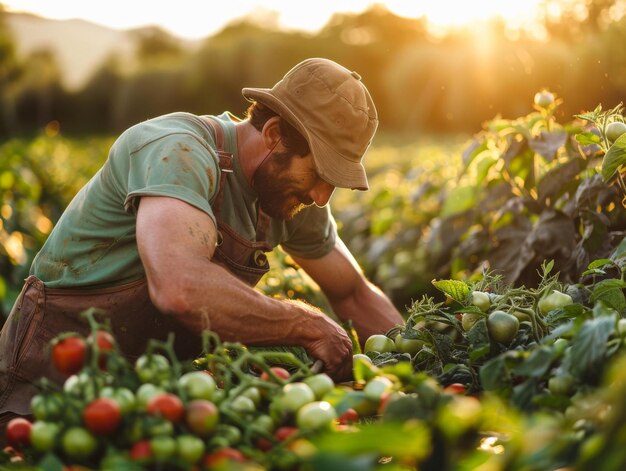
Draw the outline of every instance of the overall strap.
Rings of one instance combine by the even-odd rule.
[[[209,116],[205,116],[207,123],[213,128],[219,161],[220,168],[223,173],[233,173],[233,154],[224,151],[224,133],[221,124],[213,117]],[[259,207],[256,228],[256,241],[266,241],[268,234],[270,221],[270,217]],[[224,175],[220,180],[220,187],[213,204],[214,213],[217,215],[221,208],[226,179]]]
[[[213,210],[216,215],[219,213],[223,200],[226,178],[228,174],[233,173],[233,154],[224,151],[224,133],[222,128],[215,118],[209,116],[205,116],[206,120],[213,130],[219,161],[219,166],[222,173],[220,180],[220,185],[217,194],[213,203]]]

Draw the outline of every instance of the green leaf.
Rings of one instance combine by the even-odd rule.
[[[307,460],[303,468],[315,471],[368,471],[377,469],[378,463],[377,464],[378,457],[374,453],[358,457],[346,456],[341,454],[329,453],[322,451]]]
[[[470,286],[466,283],[462,281],[456,280],[433,280],[432,283],[435,287],[454,300],[458,302],[463,302],[467,297],[470,293]]]
[[[498,356],[488,361],[480,368],[479,373],[481,383],[485,391],[496,391],[503,392],[510,389],[511,383],[510,374],[504,356]]]
[[[513,368],[513,372],[517,375],[527,377],[540,378],[548,371],[555,356],[554,350],[546,346],[541,346],[541,347],[534,349],[526,360]]]
[[[596,260],[595,260],[590,263],[589,264],[587,268],[591,270],[602,267],[613,262],[609,259],[598,259]]]
[[[601,144],[602,140],[600,136],[592,132],[581,132],[575,136],[576,141],[582,145],[586,145]]]
[[[350,433],[328,433],[314,440],[315,446],[326,453],[335,453],[341,455],[368,455],[375,453],[381,456],[392,456],[399,459],[406,457],[422,460],[430,453],[430,430],[420,421],[408,421],[403,424],[397,422],[383,423],[374,423],[363,425],[360,430]]]
[[[441,218],[448,217],[472,209],[476,204],[476,189],[471,186],[458,186],[450,190],[440,211]]]
[[[574,338],[571,343],[571,355],[569,358],[569,370],[575,375],[580,378],[590,380],[596,380],[600,377],[605,360],[605,356],[608,338],[613,332],[615,328],[616,318],[615,314],[607,315],[605,310],[600,307],[597,309],[600,313],[599,316],[593,319],[585,321],[579,332]],[[596,310],[596,306],[594,307],[594,314]]]
[[[622,290],[626,287],[626,281],[615,279],[605,279],[595,284],[589,301],[594,302],[594,303],[600,301],[619,312],[623,311],[626,307],[626,299]]]
[[[602,176],[604,181],[608,182],[618,170],[622,166],[626,164],[626,134],[624,134],[618,138],[609,149],[605,155],[602,162]]]

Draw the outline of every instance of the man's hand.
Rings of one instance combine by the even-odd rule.
[[[323,371],[337,382],[351,380],[353,362],[352,358],[353,352],[352,342],[344,329],[325,314],[312,309],[308,306],[297,303],[308,311],[307,317],[311,320],[305,322],[303,326],[307,331],[303,334],[304,338],[303,346],[314,359],[323,361],[324,366]]]

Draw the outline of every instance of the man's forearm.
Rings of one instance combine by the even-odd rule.
[[[370,282],[366,282],[361,284],[354,294],[341,300],[335,301],[331,301],[331,306],[338,317],[344,321],[351,320],[353,325],[359,336],[359,340],[363,344],[370,335],[383,333],[397,325],[401,325],[405,322],[402,316],[389,299],[382,291]]]

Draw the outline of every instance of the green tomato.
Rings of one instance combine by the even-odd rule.
[[[366,355],[361,353],[358,353],[353,355],[353,364],[357,362],[358,361],[362,361],[366,363],[371,365],[373,363],[370,357]]]
[[[244,416],[251,413],[255,411],[256,407],[252,399],[243,395],[239,395],[232,400],[230,404],[231,409],[241,416]]]
[[[181,458],[185,463],[192,464],[196,463],[203,457],[205,450],[205,445],[202,439],[193,435],[187,434],[183,434],[176,437],[177,451],[177,456]]]
[[[296,412],[301,407],[308,403],[315,401],[315,395],[312,389],[304,382],[295,382],[293,383],[289,383],[282,387],[282,395],[277,397],[276,401],[278,401],[279,406],[284,410],[291,412]]]
[[[487,319],[487,328],[490,338],[501,344],[508,345],[515,337],[519,329],[519,320],[513,315],[503,311],[498,310],[492,312]]]
[[[536,93],[534,97],[534,104],[539,107],[546,108],[554,104],[555,99],[553,94],[547,90],[543,90]]]
[[[296,423],[299,428],[306,431],[311,430],[317,430],[330,427],[334,420],[337,419],[337,414],[333,406],[329,403],[325,401],[315,401],[305,405],[298,410],[296,417]]]
[[[274,431],[275,427],[275,423],[273,418],[266,414],[262,414],[255,418],[252,424],[258,430],[260,430],[270,434]]]
[[[179,387],[185,392],[189,400],[198,399],[212,400],[216,389],[216,383],[212,376],[206,372],[202,371],[192,371],[184,374],[179,378],[178,383]]]
[[[216,424],[215,432],[211,441],[213,445],[214,439],[219,438],[223,442],[221,446],[232,446],[237,444],[241,441],[242,437],[241,430],[237,427],[233,425],[224,423]]]
[[[31,400],[30,405],[32,413],[36,420],[44,421],[48,420],[53,421],[59,420],[63,415],[64,410],[66,406],[64,402],[63,394],[56,392],[44,393],[35,395]]]
[[[137,359],[135,363],[135,371],[142,383],[148,383],[159,384],[169,379],[171,374],[171,366],[169,360],[164,356],[160,354],[144,354]]]
[[[395,345],[393,340],[383,334],[374,334],[369,337],[366,341],[364,348],[364,353],[373,352],[384,353],[391,352],[395,352]]]
[[[422,339],[414,339],[406,338],[400,333],[396,335],[394,343],[395,345],[395,350],[400,353],[407,353],[413,356],[422,349],[425,343]]]
[[[37,451],[45,452],[53,450],[55,446],[58,435],[59,437],[60,426],[56,423],[41,421],[35,421],[32,426],[31,433],[31,444]]]
[[[617,331],[619,335],[623,337],[626,336],[626,319],[622,318],[623,319],[619,319],[617,323]]]
[[[171,458],[176,454],[177,448],[177,441],[173,437],[169,436],[165,436],[161,435],[153,438],[150,441],[150,446],[154,457],[157,462],[161,461],[165,461]]]
[[[89,431],[82,427],[74,426],[66,430],[62,436],[61,441],[62,449],[67,456],[71,458],[84,459],[88,458],[96,452],[98,445],[97,439]]]
[[[568,373],[564,373],[551,377],[548,381],[548,388],[551,393],[555,395],[569,395],[573,390],[575,379],[572,375]]]
[[[567,294],[561,292],[557,290],[553,290],[551,293],[539,300],[538,305],[539,310],[541,314],[546,315],[553,310],[559,308],[569,305],[573,304],[572,297]]]
[[[384,394],[391,391],[393,387],[393,382],[388,378],[384,376],[378,376],[368,381],[363,390],[364,394],[366,398],[372,401],[380,401]]]
[[[315,400],[320,400],[329,392],[334,388],[335,384],[333,380],[327,374],[323,373],[319,373],[304,379],[304,383],[308,385],[312,390],[315,396]]]
[[[485,292],[479,291],[473,291],[471,295],[471,304],[479,308],[482,312],[487,312],[491,306],[491,300],[489,294]]]
[[[608,140],[612,143],[616,141],[619,137],[626,133],[626,123],[619,121],[614,121],[609,124],[606,128],[606,136]]]
[[[261,401],[261,393],[259,389],[259,388],[253,386],[246,389],[241,393],[241,396],[248,398],[254,403],[255,407],[258,407]]]
[[[463,313],[462,316],[461,321],[464,331],[468,332],[476,323],[479,320],[483,317],[479,314],[473,313]]]

